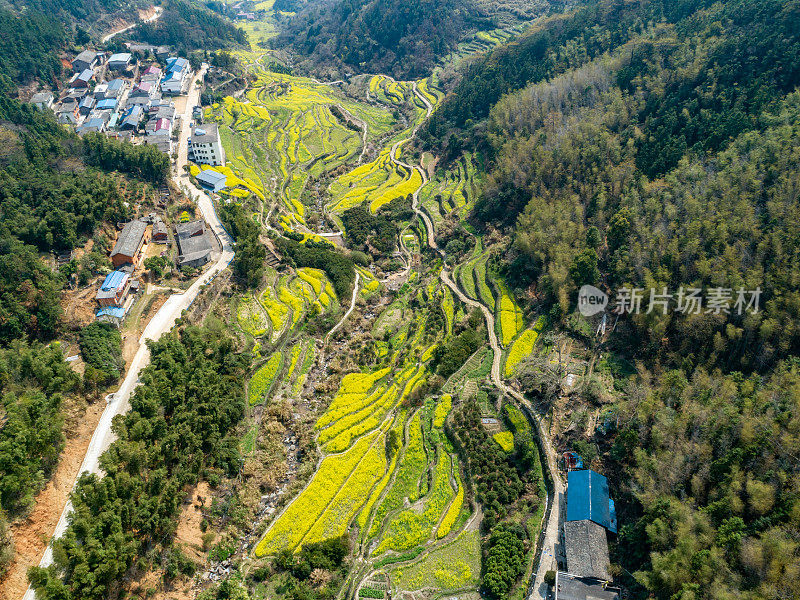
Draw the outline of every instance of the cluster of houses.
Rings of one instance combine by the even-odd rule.
[[[110,256],[114,270],[105,277],[95,297],[98,307],[96,314],[97,320],[112,323],[119,327],[134,301],[139,290],[139,281],[133,278],[141,267],[149,243],[169,244],[169,228],[155,213],[151,215],[125,223],[121,228]],[[178,267],[198,268],[210,261],[213,250],[212,239],[203,219],[177,224],[173,230],[178,252],[176,263]]]
[[[174,153],[173,134],[175,118],[175,107],[171,97],[185,93],[191,78],[190,64],[186,58],[164,55],[165,48],[153,48],[153,55],[163,63],[152,61],[148,64],[141,64],[130,51],[108,55],[88,49],[81,52],[72,62],[73,73],[66,92],[57,100],[51,92],[41,92],[33,96],[30,102],[42,109],[51,108],[61,123],[74,126],[78,133],[100,132],[112,137],[131,139],[154,145],[167,154]]]

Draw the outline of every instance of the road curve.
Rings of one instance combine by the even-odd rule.
[[[234,257],[233,240],[224,228],[209,197],[201,192],[196,197],[198,208],[220,241],[222,250],[215,264],[204,273],[184,292],[171,295],[149,322],[139,340],[140,345],[121,385],[117,391],[107,397],[108,403],[94,432],[76,480],[84,473],[100,474],[99,458],[115,439],[111,426],[114,417],[130,410],[130,397],[138,383],[140,372],[149,362],[149,350],[145,341],[158,339],[164,333],[170,331],[184,310],[189,308],[203,288],[231,263]],[[184,114],[178,116],[183,123],[180,142],[184,147],[187,141],[192,108],[199,98],[199,89],[193,80],[203,78],[207,66],[203,65],[202,69],[192,80]],[[53,563],[52,541],[61,537],[66,529],[69,515],[72,511],[72,503],[68,499],[57,524],[50,543],[47,547],[39,564],[40,567],[46,567]],[[186,162],[186,152],[179,152],[177,168],[172,180],[178,185],[188,183],[188,176],[183,173],[183,166]],[[36,600],[35,591],[29,586],[22,600]]]
[[[135,27],[139,23],[134,23],[111,33],[105,36],[101,39],[102,43],[106,43],[111,39],[116,36]],[[145,19],[141,19],[141,22],[150,22],[155,20],[159,18],[163,11],[163,7],[156,5],[154,14],[149,17]]]
[[[553,488],[546,499],[545,509],[546,521],[543,526],[542,542],[539,551],[537,568],[529,587],[528,600],[547,597],[548,587],[544,580],[547,570],[557,570],[555,555],[559,537],[561,518],[565,510],[565,487],[559,475],[557,464],[557,455],[541,417],[518,391],[507,385],[502,376],[502,347],[496,334],[494,316],[491,310],[484,304],[467,296],[452,279],[446,265],[440,271],[440,278],[462,302],[471,307],[480,309],[485,318],[493,359],[491,371],[491,380],[496,387],[516,401],[534,421],[544,451],[546,464],[542,466],[547,470]],[[419,192],[428,180],[427,173],[418,165],[410,165],[397,158],[397,153],[401,145],[413,138],[421,123],[412,130],[410,137],[397,142],[391,147],[390,157],[392,161],[409,169],[416,169],[422,177],[422,184],[412,196],[412,208],[422,221],[426,229],[428,247],[444,257],[445,253],[438,246],[435,240],[435,228],[427,213],[420,209],[418,200]],[[415,82],[413,90],[426,106],[426,119],[434,109],[428,99],[420,93]]]

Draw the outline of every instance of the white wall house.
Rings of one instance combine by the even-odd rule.
[[[188,155],[189,159],[198,164],[206,164],[214,166],[223,166],[225,163],[225,154],[221,141],[217,124],[206,124],[201,126],[196,127],[189,138],[188,145]]]

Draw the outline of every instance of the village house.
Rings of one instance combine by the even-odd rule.
[[[208,124],[195,128],[188,140],[188,158],[198,164],[208,164],[214,166],[223,166],[225,163],[225,154],[222,145],[217,124]]]
[[[212,246],[203,220],[197,220],[192,222],[175,225],[175,237],[178,247],[178,253],[177,266],[180,267],[186,266],[196,268],[205,264],[209,261],[212,250]]]
[[[52,108],[54,99],[54,95],[48,91],[38,92],[31,98],[30,103],[34,105],[37,109],[42,110]]]
[[[123,72],[129,70],[135,63],[131,53],[115,53],[109,59],[107,64],[110,71]]]
[[[96,295],[96,300],[101,307],[106,306],[122,306],[130,288],[131,281],[130,274],[119,270],[115,270],[107,275],[100,287]]]
[[[86,69],[73,76],[69,83],[69,87],[74,88],[88,88],[91,83],[94,79],[94,71],[91,69]]]
[[[141,259],[141,252],[143,247],[147,241],[147,224],[138,220],[134,220],[125,224],[111,253],[112,264],[117,268],[127,264],[138,266]]]
[[[204,169],[197,176],[197,180],[204,189],[214,192],[218,192],[226,187],[226,176],[223,174],[211,169]]]
[[[78,54],[71,64],[72,64],[73,72],[78,73],[82,72],[88,69],[93,69],[100,63],[100,55],[95,51],[87,49]]]
[[[161,82],[161,92],[167,95],[176,95],[181,93],[184,85],[189,76],[190,68],[189,62],[186,58],[170,57],[167,61],[167,67],[166,72]]]

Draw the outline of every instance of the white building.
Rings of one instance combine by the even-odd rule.
[[[198,164],[208,164],[214,166],[224,166],[225,162],[225,153],[222,145],[217,124],[207,124],[195,128],[188,140],[188,158]]]
[[[54,100],[54,97],[52,93],[47,91],[37,93],[31,98],[30,103],[37,107],[40,111],[41,110],[52,108]]]

